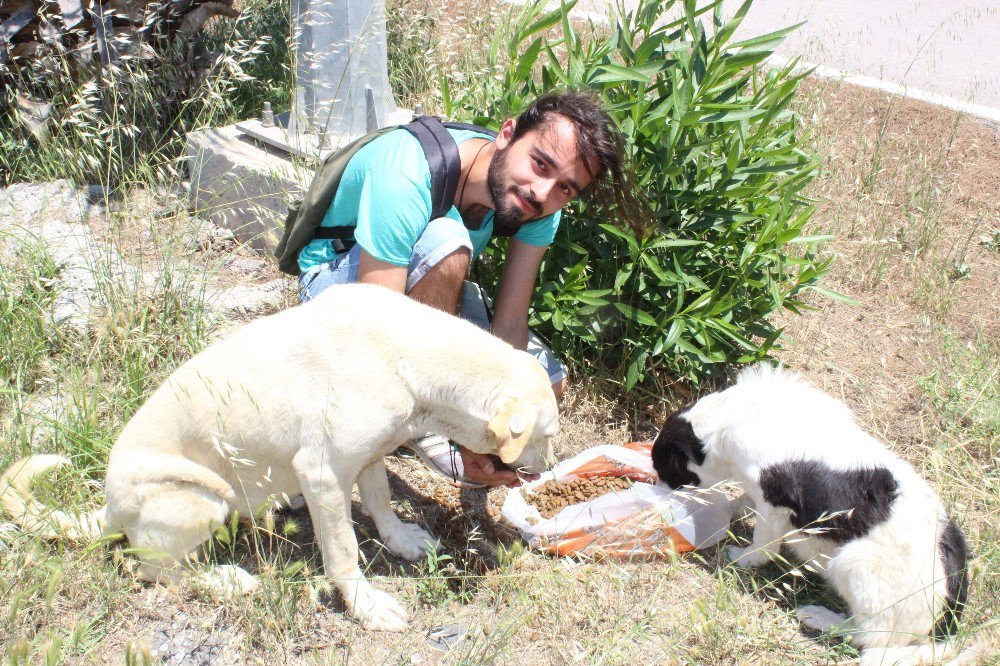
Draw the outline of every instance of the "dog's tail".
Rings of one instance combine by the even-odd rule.
[[[0,475],[0,506],[24,529],[44,538],[67,538],[73,540],[96,540],[102,535],[105,519],[106,506],[89,514],[73,515],[63,511],[49,509],[31,496],[30,487],[34,479],[51,470],[71,464],[69,460],[57,455],[36,455],[17,461]]]
[[[953,639],[903,647],[869,648],[862,650],[861,666],[911,666],[941,664],[956,666],[981,663],[988,653],[986,646],[974,645],[965,649],[960,654],[955,654],[958,648]]]

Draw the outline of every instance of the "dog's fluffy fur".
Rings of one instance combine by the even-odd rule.
[[[661,481],[674,488],[684,485],[707,487],[729,480],[739,482],[758,513],[751,546],[730,549],[730,557],[741,566],[758,566],[768,561],[785,541],[796,555],[815,566],[849,605],[849,619],[817,605],[798,608],[799,619],[812,629],[845,631],[864,652],[864,663],[896,663],[901,660],[918,661],[949,650],[951,644],[928,642],[928,637],[944,638],[955,630],[967,593],[967,550],[964,538],[929,485],[907,464],[857,425],[847,406],[788,371],[761,365],[743,371],[734,387],[705,397],[670,416],[655,442],[651,456]]]
[[[246,518],[265,505],[279,505],[301,494],[309,508],[326,571],[343,594],[349,611],[369,628],[404,630],[407,612],[390,596],[369,586],[358,565],[358,547],[351,520],[351,493],[356,482],[364,510],[373,520],[386,547],[403,557],[416,560],[434,546],[432,537],[420,527],[400,521],[391,508],[383,457],[410,438],[435,431],[475,452],[498,455],[504,463],[533,472],[541,471],[550,455],[549,439],[558,429],[558,407],[546,373],[535,359],[468,323],[378,286],[335,286],[311,302],[249,324],[228,339],[215,343],[177,369],[128,422],[110,453],[105,488],[107,506],[89,516],[75,517],[59,511],[48,512],[27,493],[32,478],[67,461],[57,456],[36,456],[14,464],[0,478],[0,500],[9,513],[34,530],[54,523],[63,535],[92,537],[123,531],[140,558],[140,577],[152,581],[175,581],[193,554],[234,509]],[[201,568],[203,580],[223,591],[252,591],[257,585],[255,577],[233,565]]]

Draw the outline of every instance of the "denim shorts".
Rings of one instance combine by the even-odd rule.
[[[406,289],[408,293],[430,269],[444,258],[463,247],[472,252],[472,243],[463,224],[450,218],[439,218],[430,222],[414,247],[408,268]],[[358,277],[358,265],[361,248],[356,244],[350,251],[339,254],[333,261],[314,266],[299,277],[299,290],[302,303],[310,300],[331,285],[355,283]],[[489,308],[491,303],[479,285],[466,280],[458,316],[485,330],[489,329],[490,321]],[[566,367],[541,340],[535,333],[529,330],[527,350],[545,369],[554,385],[567,377]]]

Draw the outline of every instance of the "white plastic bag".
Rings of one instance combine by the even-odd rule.
[[[590,448],[558,464],[539,479],[509,493],[500,513],[516,527],[529,544],[553,555],[580,555],[623,558],[661,556],[716,545],[725,535],[733,515],[729,499],[718,488],[702,491],[675,491],[656,485],[656,474],[650,458],[651,442],[623,446],[603,445]],[[527,502],[524,495],[549,480],[564,481],[575,477],[615,476],[631,478],[634,483],[628,490],[611,492],[592,500],[570,505],[548,519],[543,519],[537,509]]]

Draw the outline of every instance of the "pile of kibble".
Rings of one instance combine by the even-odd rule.
[[[632,483],[629,479],[620,477],[593,477],[591,478],[575,478],[565,481],[549,480],[530,491],[524,490],[526,501],[537,509],[542,517],[546,519],[558,514],[565,507],[595,499],[610,492],[624,490],[631,487]]]

